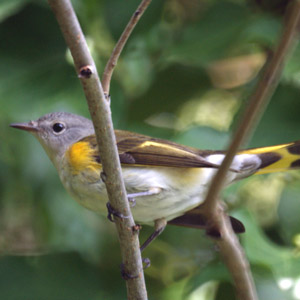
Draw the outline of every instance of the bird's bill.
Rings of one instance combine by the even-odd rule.
[[[13,123],[9,125],[14,128],[23,130],[31,132],[36,132],[38,131],[38,127],[36,122],[32,121],[31,121],[27,123]]]

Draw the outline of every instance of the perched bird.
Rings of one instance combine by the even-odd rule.
[[[129,198],[134,198],[135,205],[131,207],[133,216],[136,222],[155,226],[155,231],[143,245],[142,250],[163,230],[167,223],[191,227],[205,227],[205,220],[200,215],[199,205],[204,201],[211,179],[220,165],[225,155],[223,151],[214,151],[200,150],[168,141],[126,131],[116,130],[115,133],[125,185]],[[56,112],[45,115],[34,122],[10,124],[13,127],[30,132],[38,139],[56,168],[63,184],[67,190],[80,204],[89,209],[100,213],[107,212],[106,205],[108,199],[105,186],[99,175],[102,169],[92,122],[84,117],[64,112]],[[233,160],[230,170],[227,175],[227,184],[254,174],[260,174],[298,168],[300,167],[300,141],[267,147],[239,151]],[[232,228],[237,232],[243,232],[245,227],[237,220],[231,217]]]

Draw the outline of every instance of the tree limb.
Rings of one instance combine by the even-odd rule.
[[[245,111],[241,119],[240,124],[234,135],[226,155],[217,173],[213,179],[203,206],[206,215],[210,222],[211,226],[218,229],[221,234],[221,238],[216,242],[219,246],[225,262],[233,277],[239,299],[248,300],[252,300],[257,299],[252,277],[243,251],[234,234],[228,221],[225,222],[223,209],[220,207],[218,199],[221,191],[226,181],[226,175],[234,157],[241,145],[245,143],[253,131],[264,111],[278,83],[284,64],[289,54],[296,44],[296,36],[299,32],[300,8],[300,1],[296,0],[292,4],[286,15],[286,23],[278,45],[276,50],[255,90]]]
[[[111,56],[106,65],[102,78],[103,89],[105,94],[109,95],[110,86],[111,78],[119,57],[128,39],[136,25],[139,20],[149,5],[151,1],[152,0],[143,0],[140,4],[137,9],[132,16],[130,20],[124,30],[113,51]]]
[[[242,248],[236,235],[233,231],[229,219],[224,210],[221,210],[220,215],[218,219],[221,236],[221,238],[215,241],[220,251],[222,257],[232,277],[234,283],[235,283],[237,298],[243,300],[256,300],[258,299],[250,268],[249,263]]]
[[[119,212],[127,218],[115,218],[121,249],[122,260],[124,264],[124,271],[133,277],[126,281],[128,299],[147,299],[147,294],[145,284],[137,231],[132,229],[136,228],[130,210],[122,175],[114,134],[109,103],[106,99],[97,72],[95,65],[87,46],[86,42],[75,13],[69,0],[48,0],[49,3],[56,17],[64,37],[73,57],[77,73],[83,87],[94,126],[103,168],[103,179],[104,177],[110,204]]]

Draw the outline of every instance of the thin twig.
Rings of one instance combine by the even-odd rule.
[[[296,0],[289,9],[286,18],[287,22],[277,48],[258,85],[250,100],[250,102],[241,119],[240,125],[235,133],[225,158],[222,163],[217,173],[213,179],[206,198],[204,202],[203,207],[208,219],[211,220],[212,226],[219,228],[220,232],[231,232],[230,235],[233,235],[231,228],[224,228],[225,222],[222,221],[223,215],[220,211],[218,200],[220,193],[226,181],[226,175],[236,153],[240,147],[249,137],[253,131],[266,107],[277,85],[285,62],[288,55],[294,47],[296,43],[296,36],[299,32],[300,8],[300,1]],[[233,237],[225,240],[223,236],[218,243],[223,254],[225,262],[230,270],[235,269],[238,275],[243,272],[245,276],[236,276],[235,272],[232,273],[239,297],[244,300],[249,299],[256,299],[254,287],[252,278],[248,268],[244,268],[246,264],[243,258],[243,251],[239,244],[234,242]],[[235,247],[235,255],[230,252]],[[238,256],[241,261],[236,261]],[[232,242],[232,246],[226,244]],[[246,279],[250,282],[245,282]]]
[[[107,63],[102,77],[102,82],[104,93],[107,95],[109,95],[110,86],[111,78],[119,57],[128,39],[136,25],[139,20],[149,5],[151,1],[152,0],[143,0],[138,7],[132,16],[130,20],[124,30],[113,51],[110,58]]]
[[[128,299],[147,299],[147,295],[144,278],[142,261],[139,246],[138,234],[133,229],[135,224],[131,214],[124,184],[122,177],[121,169],[113,128],[109,103],[106,99],[97,72],[95,65],[87,46],[86,42],[75,13],[69,0],[48,0],[49,3],[55,15],[74,60],[76,70],[80,78],[85,94],[95,129],[96,136],[102,163],[105,181],[110,203],[113,207],[127,218],[115,218],[121,249],[121,253],[125,271],[134,277],[126,281]]]

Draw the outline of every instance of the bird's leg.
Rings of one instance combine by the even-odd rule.
[[[156,237],[160,235],[165,228],[167,223],[167,221],[163,218],[155,220],[155,230],[149,237],[142,245],[140,248],[141,253]],[[157,194],[159,194],[162,190],[163,189],[157,187],[153,187],[146,191],[135,193],[128,194],[128,201],[134,204],[133,206],[136,204],[135,197],[151,196]],[[144,269],[148,268],[150,266],[151,262],[149,258],[142,258],[142,261],[144,265]],[[125,273],[123,268],[121,268],[122,270],[122,276],[127,279],[130,278],[136,278]]]
[[[164,229],[167,223],[168,222],[164,219],[159,219],[155,221],[155,230],[153,234],[146,240],[140,248],[141,253],[142,252]],[[136,204],[135,197],[138,197],[149,196],[157,194],[161,192],[161,188],[150,188],[149,190],[141,192],[128,194],[128,200],[129,202],[134,204],[133,207]],[[124,264],[121,264],[121,273],[122,277],[126,280],[133,279],[138,277],[138,275],[134,275],[130,274],[127,272],[125,270]],[[148,268],[151,264],[151,262],[149,258],[142,258],[142,261],[144,265],[144,269]],[[141,227],[140,225],[136,225],[133,229],[135,231],[139,231]]]
[[[138,275],[140,274],[135,275],[129,274],[125,269],[125,265],[122,263],[120,266],[121,271],[121,275],[124,280],[134,279],[140,276]],[[143,269],[145,269],[149,267],[150,265],[150,259],[148,258],[142,258],[142,262],[144,265]]]
[[[149,190],[141,192],[127,194],[128,200],[131,204],[131,207],[134,207],[136,205],[136,201],[135,199],[136,197],[151,196],[160,193],[162,189],[157,187],[151,187],[153,188],[149,188]]]
[[[163,218],[161,219],[157,219],[155,222],[155,230],[143,244],[140,248],[141,252],[163,231],[167,223],[167,221]],[[154,187],[150,188],[146,191],[128,194],[128,201],[132,203],[136,204],[135,197],[139,197],[150,196],[158,194],[162,191],[162,189],[157,187]],[[150,261],[146,261],[146,267],[150,266]]]
[[[163,218],[161,219],[157,219],[155,222],[155,230],[143,244],[140,248],[141,253],[156,237],[157,237],[162,233],[165,228],[167,224],[167,221]],[[121,274],[122,276],[125,280],[137,278],[139,276],[137,275],[132,275],[126,272],[125,269],[124,264],[121,264]],[[144,265],[144,269],[148,268],[151,264],[151,262],[149,258],[142,258],[142,261]]]
[[[155,220],[155,230],[142,245],[140,248],[141,253],[153,240],[154,240],[162,233],[165,228],[167,224],[167,223],[166,219],[162,218],[160,219]]]
[[[132,207],[134,207],[136,203],[135,197],[139,197],[148,196],[154,195],[160,193],[162,189],[157,187],[151,187],[153,188],[148,188],[150,189],[146,191],[129,194],[127,196],[128,200],[131,204]],[[128,216],[126,216],[114,209],[108,201],[106,205],[107,207],[108,213],[107,217],[111,222],[115,222],[114,221],[112,216],[122,218],[128,218]],[[101,177],[103,181],[104,181],[102,177],[104,176],[103,174],[105,173],[101,172]]]

